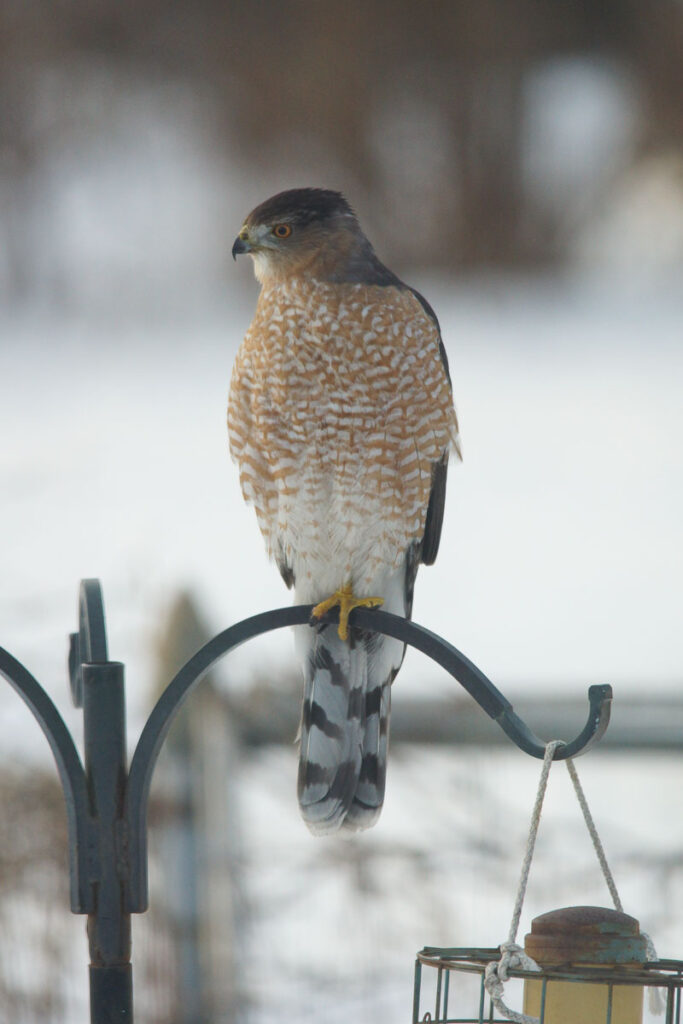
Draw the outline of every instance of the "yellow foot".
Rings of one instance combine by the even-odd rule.
[[[311,613],[314,618],[321,618],[334,607],[339,606],[339,616],[338,635],[345,642],[348,638],[348,620],[350,612],[357,607],[376,607],[383,604],[383,597],[356,598],[353,594],[351,584],[347,584],[335,592],[332,596],[316,605]]]

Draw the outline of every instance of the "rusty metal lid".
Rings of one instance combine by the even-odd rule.
[[[558,909],[539,916],[532,921],[531,932],[525,936],[525,952],[542,967],[570,963],[597,964],[608,964],[645,963],[647,959],[646,939],[640,934],[639,922],[627,914],[606,908],[581,906]]]

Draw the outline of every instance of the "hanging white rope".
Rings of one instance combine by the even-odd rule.
[[[578,777],[574,763],[571,759],[566,759],[566,766],[573,785],[580,806],[600,865],[608,888],[613,900],[615,908],[618,912],[623,912],[623,907],[611,872],[607,862],[605,853]]]
[[[539,1018],[512,1010],[503,1001],[504,986],[508,979],[510,970],[540,971],[540,967],[516,942],[517,933],[527,886],[549,774],[557,748],[564,745],[564,741],[557,740],[547,743],[536,798],[532,812],[530,826],[508,938],[500,947],[501,958],[486,965],[484,979],[485,987],[497,1011],[515,1024],[540,1024]],[[566,759],[566,764],[580,807],[608,888],[617,911],[623,912],[623,907],[598,834],[572,759]],[[655,1013],[661,1013],[663,1008],[660,994],[656,988],[650,988],[650,1008]],[[646,933],[642,933],[646,941],[648,960],[655,961],[657,956],[652,940]]]
[[[503,1001],[504,985],[508,979],[509,969],[540,971],[538,964],[530,958],[516,942],[517,933],[528,881],[548,778],[555,751],[559,746],[563,745],[563,741],[551,741],[546,747],[536,798],[532,812],[531,821],[509,933],[507,942],[500,945],[501,956],[499,960],[490,962],[485,969],[485,987],[497,1011],[516,1024],[540,1024],[539,1019],[510,1009]]]
[[[580,806],[599,862],[607,885],[617,911],[623,912],[623,908],[599,835],[589,808],[572,759],[567,759],[566,764]],[[652,1013],[658,1015],[663,1013],[664,1005],[660,991],[656,987],[648,986],[648,992],[650,1009]],[[653,941],[648,933],[640,931],[646,943],[647,960],[654,963],[658,958]]]
[[[529,873],[534,851],[547,783],[555,752],[558,747],[564,745],[562,741],[555,740],[548,743],[546,747],[538,789],[533,809],[526,849],[521,871],[517,895],[513,912],[508,941],[511,944],[515,942],[527,886]]]

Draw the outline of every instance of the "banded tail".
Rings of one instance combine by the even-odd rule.
[[[378,635],[351,630],[350,642],[341,641],[334,623],[307,632],[308,649],[305,656],[298,794],[301,813],[310,831],[319,836],[340,830],[358,831],[372,826],[379,816],[384,799],[389,722],[391,682],[397,672],[395,642]]]

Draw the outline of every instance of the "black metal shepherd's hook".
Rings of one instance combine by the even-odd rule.
[[[208,641],[175,676],[157,702],[143,730],[128,770],[127,763],[123,664],[109,661],[101,587],[98,580],[83,580],[80,587],[79,632],[70,636],[69,668],[73,701],[84,713],[84,764],[58,710],[38,682],[14,657],[0,647],[0,672],[21,696],[39,722],[55,757],[66,800],[70,862],[72,912],[88,915],[91,1024],[128,1024],[133,1021],[132,979],[130,953],[130,914],[147,910],[147,810],[150,785],[158,754],[177,712],[200,679],[218,659],[247,640],[277,628],[308,624],[313,606],[294,606],[266,612],[239,622]],[[354,625],[395,638],[418,649],[447,670],[522,750],[541,759],[546,746],[514,712],[511,704],[473,663],[438,635],[400,617],[380,611],[359,608],[352,613]],[[578,756],[599,740],[608,726],[612,693],[609,684],[589,687],[589,715],[582,732],[555,752],[555,760]]]

